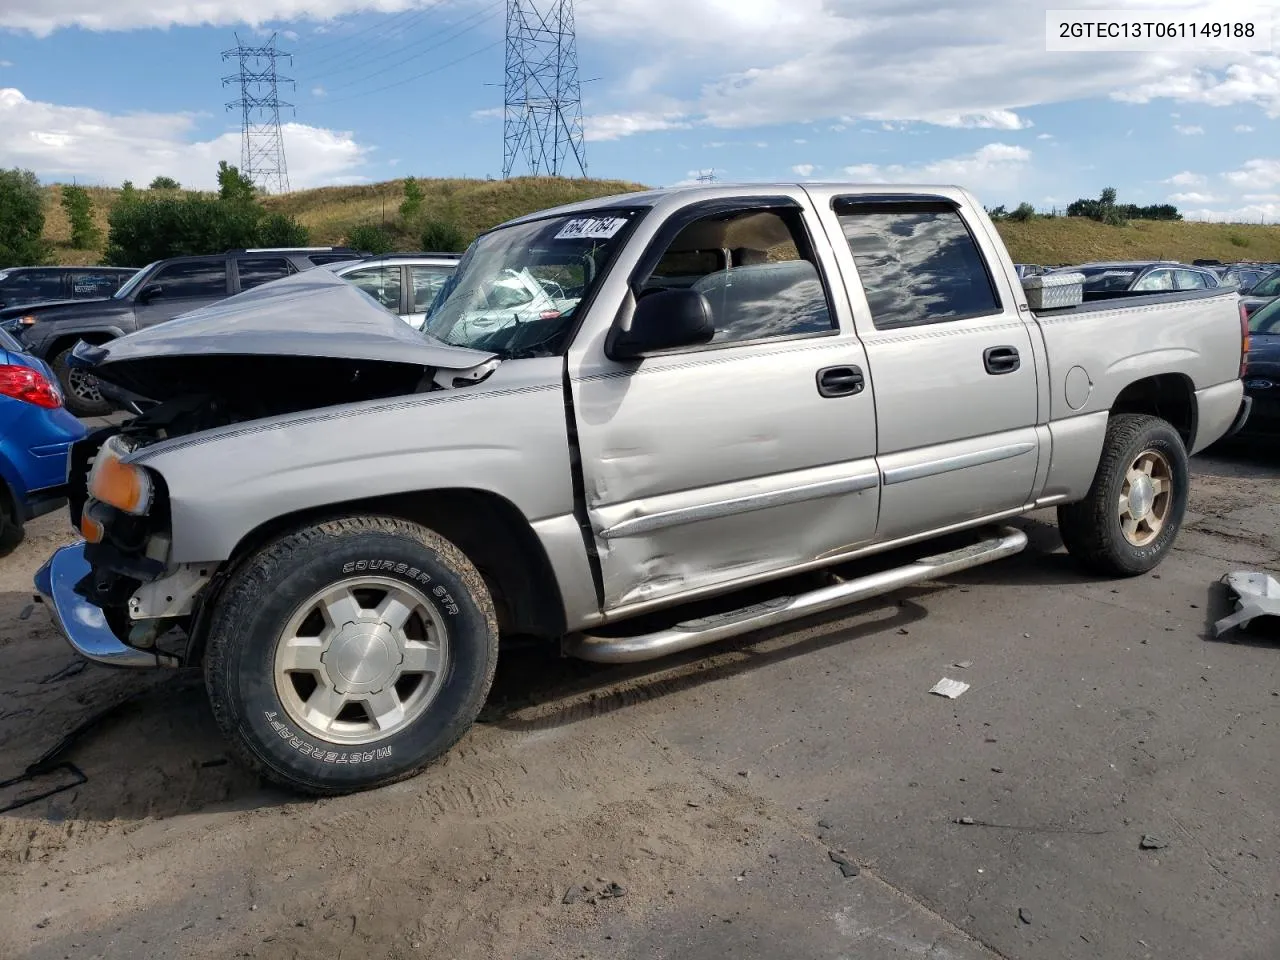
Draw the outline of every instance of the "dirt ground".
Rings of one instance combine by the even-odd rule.
[[[117,701],[126,705],[93,728],[67,752],[84,783],[0,815],[0,957],[13,958],[113,957],[260,958],[867,958],[1195,958],[1258,960],[1280,956],[1280,774],[1275,758],[1280,710],[1280,641],[1265,629],[1217,642],[1208,627],[1230,607],[1218,579],[1233,569],[1280,570],[1280,461],[1235,454],[1196,459],[1191,524],[1157,574],[1117,583],[1081,577],[1065,558],[1049,515],[1025,519],[1034,547],[1022,556],[824,618],[643,667],[599,668],[528,649],[507,655],[482,721],[444,762],[417,779],[365,795],[312,802],[266,789],[228,760],[195,675],[124,673],[78,663],[31,600],[31,574],[54,547],[69,539],[61,514],[36,522],[19,550],[0,562],[0,779],[15,776],[74,727]],[[68,771],[0,791],[0,804],[72,780]],[[944,675],[973,687],[954,702],[926,692]],[[845,878],[832,855],[858,866]]]

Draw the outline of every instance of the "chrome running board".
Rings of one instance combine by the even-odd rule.
[[[649,660],[826,611],[891,592],[897,589],[951,574],[1017,554],[1027,546],[1027,536],[1023,531],[1004,526],[987,539],[949,552],[920,559],[911,563],[790,597],[783,597],[720,614],[680,623],[671,628],[643,635],[617,638],[578,634],[566,638],[563,645],[565,655],[594,662],[616,664]]]

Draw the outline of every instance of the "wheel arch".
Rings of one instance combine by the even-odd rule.
[[[561,591],[547,552],[530,522],[514,504],[497,493],[470,488],[445,488],[344,501],[303,509],[271,519],[244,534],[223,566],[222,583],[250,556],[267,543],[294,530],[337,517],[357,515],[389,516],[423,525],[456,545],[478,569],[492,594],[502,634],[554,639],[566,633],[566,620]],[[186,657],[192,663],[203,654],[203,630],[196,626]],[[209,596],[201,606],[211,606],[216,596]],[[202,610],[197,622],[206,619]]]
[[[1198,408],[1194,384],[1190,377],[1181,373],[1163,373],[1135,380],[1120,390],[1110,409],[1110,414],[1146,414],[1165,420],[1177,430],[1188,450],[1192,447],[1198,428]]]

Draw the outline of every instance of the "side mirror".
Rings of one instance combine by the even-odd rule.
[[[162,285],[153,283],[144,286],[137,295],[138,302],[146,303],[162,294],[164,289]]]
[[[613,330],[606,344],[606,356],[615,361],[635,360],[653,352],[709,342],[715,335],[715,325],[710,303],[702,293],[688,289],[672,289],[651,293],[638,301],[633,312],[629,330]]]

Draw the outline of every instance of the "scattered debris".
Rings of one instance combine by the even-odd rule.
[[[976,822],[974,818],[969,816],[962,816],[964,817],[957,818],[952,822],[962,825],[976,825]]]
[[[833,824],[825,819],[822,819],[818,821],[817,825],[820,829],[827,830],[833,829]]]
[[[1214,635],[1219,636],[1235,627],[1248,628],[1252,620],[1265,616],[1280,617],[1280,582],[1263,572],[1237,571],[1226,575],[1225,580],[1228,588],[1237,598],[1235,612],[1217,621],[1214,626]]]
[[[1001,774],[1003,773],[1003,768],[994,766],[990,768],[992,773]]]
[[[750,771],[740,770],[737,775],[741,777],[748,777]]]
[[[224,757],[204,761],[200,763],[200,767],[205,769],[224,766],[228,764],[228,760]]]
[[[1141,838],[1139,845],[1140,849],[1145,850],[1154,850],[1163,849],[1168,846],[1167,842],[1155,836],[1144,834]]]
[[[970,685],[967,683],[943,677],[929,692],[950,699],[956,699],[969,689]]]
[[[1018,910],[1018,919],[1024,924],[1029,925],[1033,923],[1031,912],[1025,908],[1021,907]]]
[[[572,904],[581,899],[585,891],[584,887],[577,885],[568,888],[562,898],[561,903],[567,905]]]
[[[909,635],[909,630],[905,628],[901,628],[897,631],[899,635]]]
[[[686,803],[687,807],[695,809],[699,809],[701,805],[699,803],[692,801],[687,801]]]
[[[841,854],[834,851],[829,851],[829,859],[838,866],[843,877],[847,878],[856,877],[860,874],[860,869],[858,865]]]
[[[1027,826],[995,823],[976,819],[970,816],[964,816],[955,819],[951,822],[962,825],[1036,833],[1055,833],[1088,836],[1100,836],[1106,834],[1107,830],[1089,830],[1051,825],[1044,826],[1034,825]]]
[[[34,603],[29,603],[23,608],[18,617],[19,621],[24,621],[28,619],[34,610]]]
[[[597,896],[601,899],[613,899],[620,898],[626,895],[626,890],[622,886],[615,882],[610,882],[606,888],[601,891]]]
[[[970,669],[973,665],[974,661],[970,660],[963,660],[953,664],[953,666],[959,669]]]

